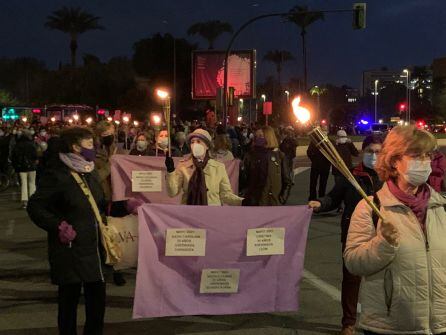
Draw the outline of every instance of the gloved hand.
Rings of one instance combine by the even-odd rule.
[[[126,208],[129,213],[134,214],[138,214],[138,208],[145,203],[141,200],[136,198],[131,198],[126,201]]]
[[[75,230],[73,229],[72,225],[68,224],[66,221],[62,221],[59,225],[58,227],[59,233],[58,232],[60,242],[64,244],[70,244],[71,247],[71,242],[75,239],[77,234]]]
[[[173,158],[169,156],[168,152],[166,152],[165,167],[166,165],[167,172],[171,173],[171,172],[175,171],[175,168]]]

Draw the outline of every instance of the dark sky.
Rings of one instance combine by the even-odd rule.
[[[261,14],[286,11],[297,4],[306,4],[312,9],[336,9],[351,8],[353,1],[341,0],[310,0],[304,1],[278,0],[78,0],[0,0],[0,57],[32,56],[45,61],[52,69],[61,61],[65,63],[69,62],[68,36],[56,31],[51,31],[43,27],[47,15],[62,6],[80,6],[89,12],[101,17],[101,23],[107,30],[89,32],[81,36],[79,42],[79,55],[90,52],[105,61],[114,56],[131,56],[133,42],[157,32],[169,32],[179,37],[187,37],[186,30],[192,23],[217,19],[230,22],[235,29],[248,19]],[[370,0],[367,4],[367,29],[360,31],[352,30],[352,13],[327,14],[324,22],[320,21],[311,26],[308,33],[309,79],[312,84],[329,83],[359,87],[363,70],[386,66],[392,69],[402,69],[407,66],[430,64],[434,58],[446,56],[446,0]],[[297,27],[278,18],[271,18],[255,23],[242,34],[236,43],[235,48],[253,48],[258,50],[258,73],[260,80],[269,74],[275,74],[274,67],[261,59],[268,49],[290,50],[299,59],[285,66],[283,78],[302,74],[300,36]],[[224,48],[230,37],[227,33],[216,42],[216,48]],[[197,37],[190,37],[190,41],[199,42],[202,49],[207,47],[206,42]]]

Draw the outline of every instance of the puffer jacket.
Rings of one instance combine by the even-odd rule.
[[[446,199],[432,189],[428,205],[426,221],[426,235],[422,230],[421,225],[412,211],[393,196],[386,183],[378,193],[381,204],[381,212],[385,218],[396,226],[400,235],[399,245],[395,247],[389,244],[380,233],[381,222],[377,222],[377,229],[373,226],[371,210],[364,200],[359,203],[351,219],[344,259],[348,270],[355,275],[363,276],[360,294],[360,301],[362,305],[362,311],[359,322],[359,327],[373,332],[387,334],[440,334],[446,332],[446,215],[445,208]]]
[[[240,205],[243,199],[233,193],[227,172],[223,163],[218,162],[213,159],[209,159],[203,171],[205,176],[205,180],[207,189],[207,195],[208,205],[216,205],[218,206],[223,204],[232,205]],[[177,195],[182,191],[182,204],[186,204],[187,200],[188,188],[190,179],[195,170],[195,167],[191,158],[189,158],[180,162],[174,171],[170,173],[167,173],[167,189],[169,196],[173,197]]]

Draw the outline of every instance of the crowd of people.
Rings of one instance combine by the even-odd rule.
[[[116,154],[160,157],[166,165],[166,183],[169,196],[182,195],[181,204],[189,205],[277,206],[285,203],[293,182],[293,162],[296,155],[297,140],[293,128],[275,128],[259,125],[209,128],[202,124],[176,124],[170,134],[162,127],[119,126],[107,121],[100,121],[94,127],[14,124],[0,128],[0,169],[5,170],[10,161],[20,177],[21,199],[33,222],[47,232],[52,282],[58,286],[58,323],[61,334],[75,334],[77,307],[82,288],[85,296],[86,314],[85,334],[102,334],[106,298],[105,273],[112,273],[116,285],[125,285],[123,274],[105,265],[105,256],[99,226],[106,216],[123,216],[134,212],[139,203],[134,201],[112,202],[110,158]],[[443,242],[446,238],[446,201],[443,196],[446,159],[439,150],[435,139],[431,134],[414,126],[397,126],[388,135],[370,135],[363,140],[361,154],[344,131],[338,131],[333,142],[343,160],[359,184],[380,210],[380,217],[373,212],[358,192],[341,172],[332,167],[335,183],[333,189],[325,193],[331,165],[312,142],[306,153],[311,161],[309,200],[308,205],[317,213],[336,210],[342,212],[341,225],[342,275],[342,335],[354,334],[356,325],[367,334],[446,334],[446,288],[446,246]],[[237,194],[232,188],[223,162],[240,158],[240,188]],[[356,313],[359,296],[363,308],[358,321]],[[354,165],[353,158],[361,155],[361,163]],[[173,157],[183,157],[178,164],[174,162]]]

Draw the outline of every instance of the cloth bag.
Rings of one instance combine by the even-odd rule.
[[[119,245],[122,252],[122,256],[118,262],[113,266],[115,270],[120,270],[132,268],[137,268],[138,252],[138,216],[132,214],[122,217],[107,217],[107,224],[112,227],[116,231],[118,236],[117,241]]]
[[[71,173],[73,177],[76,181],[87,198],[90,204],[95,216],[97,222],[98,222],[101,233],[101,241],[106,254],[106,258],[105,263],[108,265],[113,265],[117,264],[122,257],[122,251],[118,242],[118,233],[115,228],[116,227],[105,225],[99,212],[99,210],[92,194],[87,184],[81,178],[78,173],[72,171]]]

